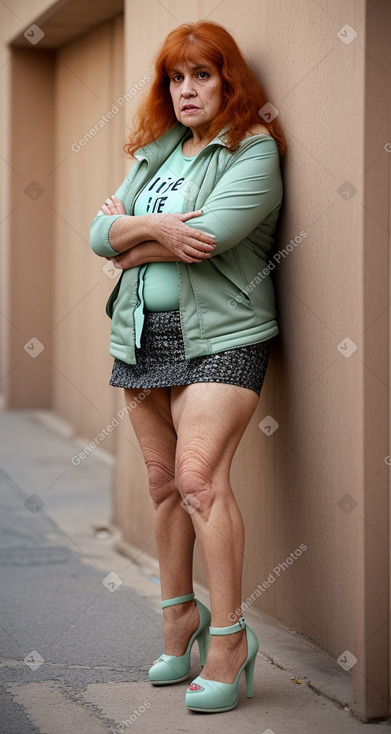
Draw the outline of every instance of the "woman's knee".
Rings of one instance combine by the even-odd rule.
[[[205,511],[209,510],[215,499],[215,490],[214,473],[211,466],[206,458],[200,453],[190,450],[184,450],[177,458],[176,480],[178,488],[185,502],[190,506],[201,511]]]
[[[163,462],[155,460],[151,460],[146,462],[147,471],[148,473],[149,489],[151,497],[154,503],[159,504],[171,496],[178,494],[178,489],[175,481],[174,470],[169,467]]]

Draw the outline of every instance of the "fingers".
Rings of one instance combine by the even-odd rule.
[[[102,206],[101,209],[106,213],[110,211],[114,207],[114,203],[111,197],[108,197]]]
[[[194,256],[198,258],[203,258],[211,256],[216,246],[216,243],[212,244],[207,243],[192,237],[186,237],[183,242],[181,249],[185,252],[191,256]]]
[[[200,210],[192,211],[182,214],[182,221],[187,221],[187,220],[192,218],[197,217],[203,214],[203,210],[201,208]]]
[[[125,210],[124,206],[122,202],[119,198],[113,195],[107,198],[104,204],[102,205],[101,210],[105,215],[112,214],[110,215],[117,214],[125,214]]]
[[[214,248],[207,245],[202,247],[209,248],[207,249],[199,249],[199,245],[185,245],[183,250],[183,254],[191,258],[201,262],[205,259],[209,258],[212,254]]]
[[[216,245],[216,238],[214,234],[191,228],[192,236],[193,237],[200,240],[206,244],[214,246]],[[193,212],[188,212],[181,215],[181,221],[185,222],[192,218],[197,217],[203,214],[203,210],[201,209]]]
[[[180,258],[183,262],[185,262],[189,264],[195,263],[199,263],[203,262],[203,259],[200,259],[195,257],[191,257],[187,255],[183,254],[182,254]]]
[[[212,244],[207,243],[200,240],[196,240],[192,239],[191,244],[190,246],[197,251],[198,255],[203,254],[211,254],[215,248],[216,246],[216,241]]]
[[[217,244],[215,235],[197,230],[194,229],[185,225],[185,226],[181,233],[181,238],[185,245],[195,248],[198,252],[207,252],[209,253],[213,251]]]

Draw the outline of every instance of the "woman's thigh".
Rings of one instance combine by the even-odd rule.
[[[154,500],[158,502],[174,489],[175,477],[176,434],[172,420],[170,398],[170,388],[153,388],[142,402],[138,402],[137,407],[130,412],[130,419],[142,452],[147,469],[151,493]],[[125,389],[125,402],[129,406],[139,394],[139,390],[131,389]]]
[[[226,485],[229,481],[229,472],[233,456],[258,402],[258,395],[250,389],[222,383],[197,383],[184,387],[171,388],[171,408],[173,423],[177,436],[176,461],[176,478],[182,492],[194,491],[198,484],[202,490],[203,484],[215,484],[219,478],[223,479]]]

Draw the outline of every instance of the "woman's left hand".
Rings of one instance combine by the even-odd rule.
[[[124,206],[121,200],[114,195],[107,198],[105,202],[100,209],[105,215],[109,215],[126,214]]]

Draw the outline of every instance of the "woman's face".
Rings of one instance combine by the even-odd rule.
[[[209,62],[203,63],[197,64],[182,62],[170,71],[170,84],[169,88],[176,117],[184,125],[198,131],[201,135],[206,135],[210,124],[219,111],[223,100],[222,87],[222,80],[218,69]]]

